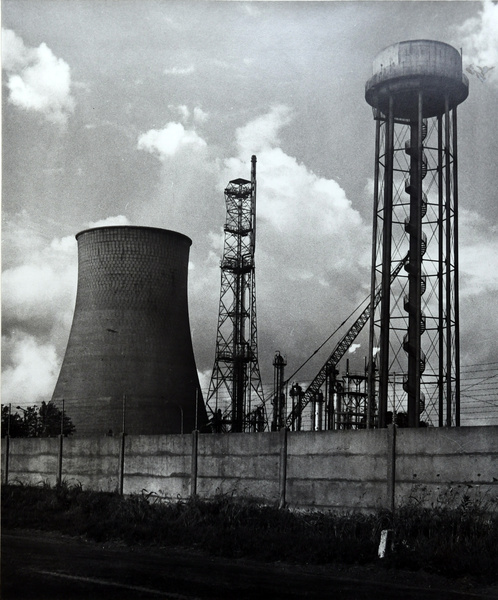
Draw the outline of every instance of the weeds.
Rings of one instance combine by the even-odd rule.
[[[423,489],[412,497],[408,503],[397,510],[392,520],[392,527],[394,531],[395,549],[390,558],[391,564],[416,569],[421,568],[453,577],[467,575],[489,579],[496,579],[498,566],[498,554],[496,550],[498,542],[498,504],[496,499],[470,486],[459,485],[450,488],[437,496],[428,507],[419,499]]]
[[[124,498],[115,493],[85,491],[80,484],[74,485],[64,483],[56,488],[9,485],[2,489],[2,524],[4,528],[25,528],[54,530],[71,535],[83,536],[96,541],[121,540],[129,544],[174,545],[201,549],[215,555],[230,557],[244,556],[267,561],[281,560],[289,562],[322,564],[340,562],[361,564],[378,562],[377,553],[381,529],[393,530],[394,550],[380,563],[387,567],[422,569],[448,576],[466,576],[495,581],[498,571],[498,519],[496,502],[486,496],[464,490],[451,490],[437,498],[431,506],[424,505],[416,495],[393,514],[383,510],[374,515],[315,512],[295,512],[266,505],[253,498],[241,498],[220,494],[210,500],[195,498],[167,502],[159,496],[148,492]]]

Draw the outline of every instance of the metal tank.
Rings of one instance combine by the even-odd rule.
[[[187,433],[206,424],[206,412],[199,385],[190,332],[187,298],[187,276],[190,239],[177,232],[155,228],[127,226],[113,226],[85,230],[76,235],[78,246],[78,283],[75,310],[67,348],[52,400],[72,419],[78,436],[107,435],[119,433],[143,434]]]
[[[407,421],[409,426],[432,425],[447,426],[460,425],[458,259],[458,195],[457,106],[468,97],[468,80],[462,72],[462,59],[458,50],[445,43],[429,40],[411,40],[397,43],[382,50],[374,60],[372,77],[366,82],[365,99],[372,107],[376,124],[374,186],[374,210],[371,291],[373,301],[377,288],[382,290],[380,305],[372,310],[370,322],[369,375],[369,426],[375,425],[371,418],[377,413],[380,428],[388,424],[390,415]],[[390,275],[395,264],[404,261],[407,256],[404,269],[393,281]]]
[[[445,43],[431,40],[411,40],[397,43],[386,48],[377,55],[373,63],[373,75],[366,83],[365,99],[370,105],[386,114],[389,109],[389,102],[391,98],[396,118],[415,119],[418,113],[418,92],[423,93],[422,117],[427,118],[443,114],[448,99],[448,109],[451,110],[466,99],[468,95],[468,80],[462,73],[462,61],[460,53],[453,47]]]

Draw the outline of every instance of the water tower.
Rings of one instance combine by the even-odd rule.
[[[378,416],[378,426],[384,427],[392,420],[415,427],[421,424],[444,426],[460,425],[458,272],[458,179],[457,156],[457,107],[468,96],[468,80],[462,72],[461,54],[449,44],[428,40],[413,40],[398,43],[383,49],[374,60],[373,75],[366,84],[365,100],[372,106],[376,126],[375,149],[373,238],[371,288],[373,298],[378,285],[382,289],[382,299],[370,316],[369,381],[370,427],[374,424],[374,415]],[[403,270],[394,281],[389,280],[392,267],[407,256]]]

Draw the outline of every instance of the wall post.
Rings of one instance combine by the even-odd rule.
[[[286,490],[287,468],[287,428],[283,427],[280,431],[280,454],[279,477],[279,508],[284,508],[286,504]]]
[[[191,470],[190,493],[190,497],[193,497],[197,495],[197,486],[198,464],[198,440],[199,432],[197,429],[192,432],[192,442],[191,465]]]
[[[10,445],[10,437],[11,415],[11,404],[9,403],[8,413],[7,430],[5,441],[5,458],[4,481],[5,486],[8,484],[9,470]]]
[[[121,440],[119,456],[119,460],[118,483],[118,493],[123,496],[124,484],[124,471],[125,449],[125,445],[126,433],[123,431],[121,435]]]
[[[9,470],[9,466],[10,444],[10,435],[11,434],[7,433],[5,439],[5,453],[4,474],[4,484],[6,485],[8,484]]]
[[[63,451],[63,442],[64,436],[61,432],[58,437],[59,437],[58,454],[58,465],[57,472],[56,485],[59,486],[62,484],[62,473]]]
[[[396,460],[396,427],[393,423],[387,426],[387,507],[393,514],[395,507],[395,500]]]

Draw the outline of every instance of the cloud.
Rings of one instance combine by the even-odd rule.
[[[123,226],[130,225],[130,221],[126,216],[122,215],[113,216],[97,221],[88,223],[88,228],[92,228],[114,226]]]
[[[49,343],[41,343],[33,336],[21,332],[17,332],[9,339],[2,340],[3,352],[10,353],[12,364],[3,369],[1,386],[2,390],[2,403],[27,406],[51,398],[59,372],[59,362],[55,347]]]
[[[478,76],[481,81],[488,80],[498,86],[498,4],[489,0],[484,0],[478,15],[467,20],[457,31],[460,40],[455,45],[463,47],[463,57],[468,73]]]
[[[368,247],[367,231],[358,212],[353,207],[344,190],[335,180],[318,176],[279,147],[279,131],[293,120],[290,111],[286,106],[278,106],[271,109],[269,113],[252,121],[237,131],[238,156],[226,160],[222,179],[226,182],[237,176],[249,176],[248,160],[254,152],[257,156],[257,168],[258,188],[257,209],[258,217],[261,222],[260,232],[263,237],[261,243],[267,240],[269,247],[264,250],[275,257],[275,250],[281,251],[278,255],[287,258],[284,270],[291,277],[305,279],[314,278],[328,269],[340,272],[355,265],[360,254],[361,240]]]
[[[209,388],[211,377],[212,369],[208,369],[204,371],[197,371],[198,374],[200,387],[204,395],[205,396],[206,396]],[[205,397],[204,400],[206,399]]]
[[[62,59],[56,57],[44,42],[37,48],[30,48],[24,45],[23,41],[13,30],[2,29],[2,51],[3,67],[7,74],[8,101],[13,105],[25,110],[40,113],[49,121],[54,123],[65,124],[69,114],[74,111],[75,102],[71,94],[71,77],[69,65]]]
[[[279,104],[236,131],[237,155],[224,161],[224,168],[220,175],[220,186],[237,177],[250,178],[250,158],[253,153],[257,155],[257,221],[256,274],[258,293],[258,321],[264,333],[260,335],[260,354],[271,357],[275,348],[281,348],[294,368],[298,362],[308,357],[359,301],[368,294],[371,233],[343,189],[335,180],[318,176],[281,147],[280,133],[294,118],[290,108]]]
[[[183,124],[175,122],[170,122],[161,130],[153,129],[141,135],[138,140],[138,149],[147,151],[155,155],[161,160],[173,156],[182,149],[187,148],[192,151],[202,150],[207,146],[206,141],[193,130],[186,130]]]
[[[275,348],[279,348],[287,355],[291,369],[308,356],[345,316],[342,306],[348,306],[365,292],[362,286],[369,279],[360,259],[370,245],[369,233],[345,192],[336,181],[318,176],[287,153],[281,145],[280,133],[294,118],[286,106],[275,106],[237,130],[235,136],[237,150],[234,156],[221,160],[219,149],[210,145],[197,131],[195,122],[189,126],[171,121],[161,130],[151,130],[138,137],[137,148],[149,152],[158,159],[158,180],[156,194],[146,205],[136,205],[130,217],[132,222],[178,230],[194,239],[190,256],[189,287],[190,318],[197,362],[204,388],[208,386],[209,372],[213,364],[220,285],[220,263],[223,246],[223,227],[226,214],[223,190],[232,178],[250,178],[251,155],[256,152],[258,160],[258,237],[256,255],[261,361],[266,361],[267,378]],[[10,391],[24,376],[35,397],[49,397],[55,383],[56,365],[61,364],[71,323],[77,279],[77,247],[73,236],[48,240],[42,235],[28,235],[36,226],[25,213],[9,219],[5,230],[10,242],[4,275],[4,367]],[[128,216],[120,215],[88,223],[88,227],[129,224]],[[36,365],[32,378],[25,366],[29,359]]]
[[[3,232],[5,245],[2,278],[2,402],[34,403],[40,400],[50,400],[65,350],[73,315],[77,284],[77,244],[74,235],[58,238],[48,239],[38,231],[29,214],[25,212],[7,217]],[[88,223],[85,227],[97,227],[129,224],[128,219],[122,215]]]
[[[200,124],[204,123],[208,120],[209,116],[208,114],[199,107],[195,107],[194,110],[194,122]]]
[[[36,330],[40,335],[46,334],[70,322],[75,293],[75,286],[77,277],[76,266],[77,251],[74,236],[53,239],[49,241],[33,229],[33,224],[28,214],[24,212],[9,219],[4,226],[4,236],[6,243],[4,257],[4,269],[2,273],[2,284],[3,330],[8,336],[18,329],[32,333]],[[25,243],[27,236],[30,243]]]
[[[257,154],[258,197],[257,202],[258,236],[256,250],[256,270],[261,357],[273,356],[275,348],[281,348],[295,364],[310,354],[350,311],[350,306],[368,294],[370,247],[370,231],[340,185],[335,180],[319,177],[282,148],[281,132],[294,120],[293,110],[284,105],[275,105],[235,131],[235,154],[221,161],[219,150],[200,135],[195,117],[192,125],[170,122],[161,130],[152,130],[139,137],[137,147],[153,154],[160,162],[160,176],[155,197],[135,215],[135,221],[177,230],[193,238],[189,279],[189,302],[193,337],[199,369],[204,372],[212,367],[220,289],[220,261],[222,257],[226,210],[223,192],[229,181],[236,178],[250,179],[251,155]]]
[[[188,122],[188,121],[190,117],[190,112],[189,108],[185,105],[173,106],[175,105],[169,105],[168,107],[169,109],[174,111],[178,114],[179,114],[182,121],[184,123]]]
[[[2,277],[2,401],[25,404],[50,399],[54,388],[71,323],[77,282],[77,251],[74,236],[65,237],[48,240],[37,231],[26,212],[10,218],[4,226],[4,234],[9,243],[5,245],[4,258],[5,267]]]
[[[475,212],[460,209],[459,215],[460,241],[459,256],[461,280],[460,289],[460,299],[472,298],[479,294],[498,291],[498,250],[497,227],[489,224],[489,220]]]
[[[253,154],[257,154],[274,147],[280,143],[278,135],[281,129],[292,121],[292,113],[290,108],[284,105],[276,105],[267,113],[253,120],[245,126],[238,129],[236,133],[236,139],[239,150],[239,154],[248,151]]]
[[[187,105],[168,105],[168,109],[169,109],[178,114],[181,120],[184,125],[188,123],[192,119],[194,125],[200,125],[204,123],[209,119],[209,115],[199,107],[194,107],[193,111],[192,113]]]

